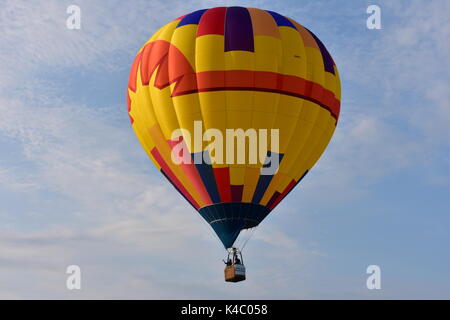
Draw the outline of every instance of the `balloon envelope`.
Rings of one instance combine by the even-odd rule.
[[[158,169],[213,228],[227,249],[232,246],[241,230],[257,226],[303,178],[319,158],[332,137],[340,111],[340,80],[334,61],[321,41],[310,31],[295,21],[277,13],[254,8],[232,7],[217,7],[193,12],[168,23],[156,32],[140,49],[131,68],[127,93],[128,111],[132,126],[141,144]],[[217,145],[214,154],[207,143],[195,143],[196,124],[201,137],[209,129],[216,129],[226,137],[226,129],[254,129],[260,133],[267,129],[267,152],[265,161],[239,163],[235,162],[217,161],[217,152],[229,153],[226,144]],[[179,163],[173,160],[173,150],[181,146],[180,157],[204,160]],[[268,173],[263,169],[278,158],[277,170]],[[278,129],[278,144],[270,140],[272,129]],[[244,147],[248,155],[253,145],[249,141]],[[238,153],[240,147],[234,146],[232,150]]]

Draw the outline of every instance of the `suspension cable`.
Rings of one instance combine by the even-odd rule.
[[[256,226],[252,228],[251,227],[250,235],[244,243],[241,249],[240,248],[241,253],[245,247],[247,243],[248,242],[255,232],[257,226]]]

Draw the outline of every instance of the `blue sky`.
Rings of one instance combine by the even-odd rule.
[[[450,91],[450,40],[449,1],[107,1],[57,1],[27,2],[2,0],[0,14],[0,111],[0,298],[116,298],[311,299],[450,298],[449,214],[450,196]],[[205,222],[169,185],[146,157],[129,125],[124,97],[129,69],[136,51],[158,28],[174,18],[197,9],[221,5],[241,5],[273,10],[293,18],[311,30],[325,43],[340,70],[343,97],[339,124],[329,147],[308,176],[259,227],[244,250],[249,280],[233,285],[223,282],[223,249]],[[82,271],[82,291],[66,290],[66,266],[78,264]],[[381,7],[382,30],[366,29],[366,9],[372,3]],[[366,267],[372,264],[380,265],[382,290],[366,289]],[[66,9],[71,3],[81,7],[81,30],[68,30]]]

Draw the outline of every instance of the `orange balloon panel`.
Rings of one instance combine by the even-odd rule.
[[[293,20],[274,12],[242,7],[220,7],[192,12],[169,23],[157,31],[140,49],[131,68],[127,93],[128,110],[133,129],[142,145],[159,170],[214,229],[226,248],[231,247],[241,230],[258,225],[281,200],[298,184],[319,158],[333,135],[340,109],[340,84],[338,72],[333,60],[323,44],[313,33]],[[227,136],[227,129],[242,129],[245,144],[239,145],[235,136]],[[180,163],[174,160],[174,150],[186,161]],[[257,151],[257,161],[250,156],[257,146],[261,147]],[[275,163],[277,167],[272,172],[267,168]],[[245,156],[238,161],[241,150]],[[235,144],[230,146],[230,138]]]

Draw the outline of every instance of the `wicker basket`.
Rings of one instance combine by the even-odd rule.
[[[226,266],[224,272],[225,277],[225,281],[230,282],[237,282],[242,281],[246,279],[245,272],[245,266],[242,264],[236,264],[234,265]]]

